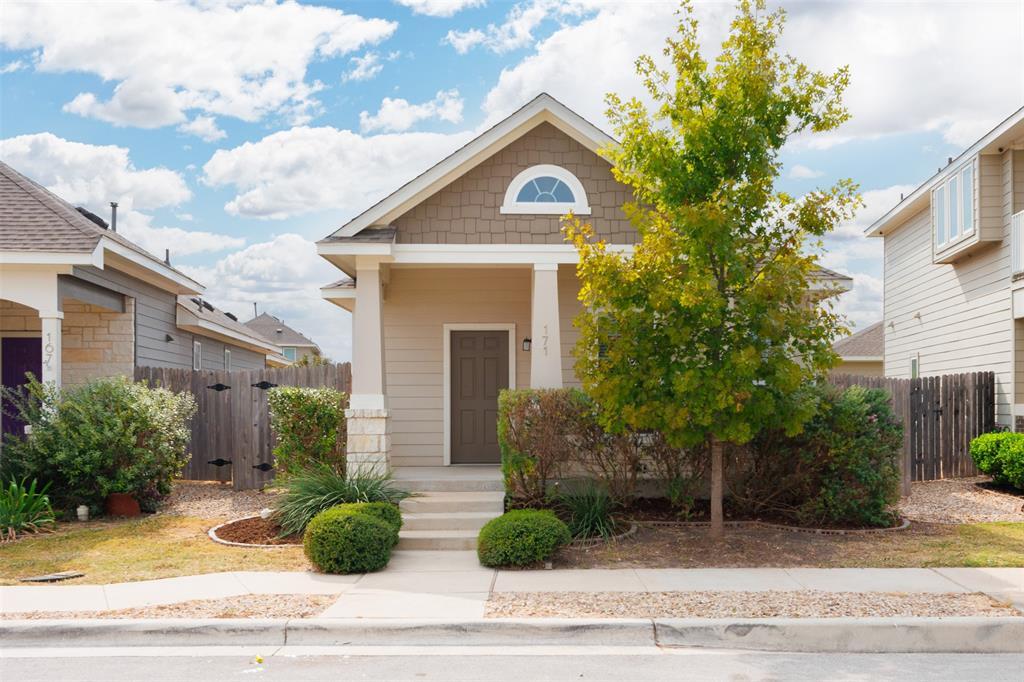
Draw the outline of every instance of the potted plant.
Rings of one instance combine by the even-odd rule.
[[[104,511],[109,516],[136,517],[141,515],[140,504],[135,496],[132,482],[127,474],[122,469],[109,487],[104,504]]]

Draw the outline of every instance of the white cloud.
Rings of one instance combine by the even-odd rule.
[[[351,359],[351,315],[320,297],[319,288],[339,277],[338,271],[317,254],[314,243],[296,234],[281,234],[268,241],[254,244],[227,256],[211,267],[181,267],[184,271],[208,286],[206,294],[219,308],[234,312],[243,320],[251,318],[253,301],[258,304],[260,312],[268,312],[277,316],[318,343],[327,355],[337,362]]]
[[[824,174],[818,170],[812,169],[804,165],[796,164],[790,170],[789,177],[793,179],[812,179],[821,177]]]
[[[350,63],[354,66],[342,76],[343,81],[364,81],[372,79],[382,71],[383,67],[378,53],[372,51],[350,59]]]
[[[227,136],[226,132],[219,128],[214,117],[201,115],[196,117],[191,121],[177,127],[179,131],[187,134],[194,135],[206,142],[213,142],[224,138]]]
[[[1017,3],[991,2],[929,4],[926,13],[919,4],[859,2],[835,3],[791,3],[782,48],[816,68],[831,70],[847,63],[851,70],[851,85],[845,98],[853,119],[836,132],[803,140],[814,147],[827,147],[850,139],[929,130],[940,131],[948,142],[964,146],[1024,103],[1024,42]],[[604,94],[610,92],[646,98],[631,65],[642,52],[660,59],[664,40],[675,29],[674,3],[586,3],[597,12],[572,25],[564,26],[536,44],[534,52],[504,71],[486,97],[484,107],[491,123],[517,108],[541,91],[547,91],[596,124],[604,126]],[[696,13],[701,22],[700,41],[706,55],[714,57],[734,12],[730,4],[696,4]],[[466,36],[463,49],[486,43],[492,34],[482,32],[478,37]]]
[[[530,46],[534,41],[533,33],[546,19],[580,14],[583,9],[583,2],[565,2],[558,0],[532,0],[528,3],[515,4],[505,18],[503,24],[489,24],[485,30],[473,28],[464,31],[450,30],[443,41],[449,44],[460,54],[464,54],[476,47],[480,46],[499,54]]]
[[[191,193],[180,173],[164,168],[137,169],[130,159],[128,149],[111,145],[101,146],[69,141],[49,133],[39,133],[0,140],[0,156],[15,169],[31,178],[73,205],[82,205],[98,215],[105,217],[109,215],[109,202],[118,201],[118,230],[140,246],[160,256],[169,247],[175,255],[187,255],[204,252],[214,252],[243,245],[244,239],[202,231],[188,231],[175,227],[153,226],[153,217],[144,211],[178,205],[190,199]]]
[[[0,66],[0,74],[9,74],[27,68],[28,65],[22,60],[18,59],[6,63],[2,66]]]
[[[450,17],[463,10],[482,6],[486,4],[486,0],[394,0],[399,4],[409,8],[413,13],[437,17]]]
[[[472,134],[405,133],[363,136],[351,131],[327,127],[296,127],[229,149],[218,150],[203,167],[205,184],[216,187],[231,186],[237,194],[224,206],[228,213],[263,218],[280,219],[325,209],[339,209],[352,215],[354,211],[362,210],[449,154],[468,140]]]
[[[349,14],[337,9],[289,2],[190,2],[176,0],[160,3],[86,2],[70,3],[6,3],[0,45],[11,50],[39,50],[35,66],[38,72],[85,72],[117,84],[109,100],[93,92],[83,92],[66,105],[66,111],[119,124],[150,128],[185,122],[190,111],[255,121],[273,113],[295,121],[307,118],[321,106],[314,96],[323,85],[307,81],[307,68],[312,61],[343,56],[392,36],[397,27],[395,22]]]
[[[867,326],[882,319],[883,311],[883,283],[881,278],[864,272],[852,273],[853,281],[853,286],[851,290],[839,296],[836,311],[846,316],[849,325],[853,331],[858,331],[863,329]]]
[[[405,99],[384,98],[377,113],[373,115],[366,111],[360,113],[360,128],[362,132],[400,132],[408,130],[419,121],[434,118],[456,124],[462,120],[463,102],[457,89],[439,91],[433,100],[419,104],[411,104]]]

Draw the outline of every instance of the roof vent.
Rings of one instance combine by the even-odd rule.
[[[208,302],[204,300],[200,300],[203,307],[210,311],[214,311],[215,309],[213,305]]]
[[[80,214],[98,226],[104,229],[108,229],[108,224],[101,218],[83,207],[80,206],[75,208]]]
[[[234,321],[238,321],[238,319],[234,314],[229,312],[225,312],[224,314],[229,318]]]
[[[283,331],[282,328],[277,328],[276,331],[276,333],[280,334],[284,332]]]
[[[111,225],[110,227],[111,231],[116,232],[117,220],[117,214],[118,202],[110,202],[111,212]]]

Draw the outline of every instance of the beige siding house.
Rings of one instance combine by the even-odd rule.
[[[561,237],[560,218],[571,211],[589,221],[611,248],[629,252],[638,237],[621,208],[631,196],[630,188],[616,181],[598,150],[614,140],[548,95],[541,96],[319,242],[317,251],[345,274],[345,278],[321,290],[326,299],[353,312],[353,381],[349,417],[349,466],[436,467],[452,464],[496,464],[501,460],[496,440],[497,394],[503,388],[579,386],[571,354],[578,335],[572,322],[579,311],[576,250]],[[843,275],[823,271],[820,275],[842,286],[850,283]]]
[[[997,379],[997,420],[1008,426],[1024,414],[1024,191],[1024,109],[1020,109],[942,169],[867,229],[868,236],[884,238],[884,375],[904,378],[973,371],[994,371]]]
[[[878,322],[868,326],[834,343],[834,350],[841,357],[841,362],[833,369],[833,373],[878,377],[884,376],[884,331],[882,322]]]

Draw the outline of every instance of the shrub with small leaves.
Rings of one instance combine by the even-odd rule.
[[[323,463],[339,468],[344,467],[346,438],[346,421],[344,412],[348,397],[345,393],[329,388],[274,387],[268,392],[271,426],[278,441],[273,451],[277,476],[286,477],[298,473],[310,464]]]
[[[375,517],[387,523],[389,527],[393,529],[393,545],[397,545],[399,538],[399,532],[403,524],[401,513],[397,505],[387,502],[362,502],[340,505],[340,507],[355,513],[360,513]]]
[[[322,512],[312,519],[306,529],[303,542],[305,554],[312,564],[324,573],[341,574],[371,572],[384,568],[388,563],[393,545],[394,528],[379,517],[355,511],[343,505]]]
[[[529,566],[548,559],[560,547],[571,541],[572,537],[568,527],[550,510],[521,509],[510,511],[488,522],[481,530],[478,537],[478,557],[481,564],[488,567],[511,566]]]
[[[1024,433],[1002,432],[993,432],[976,437],[970,444],[970,453],[976,465],[981,472],[990,475],[995,483],[1024,489]]]

